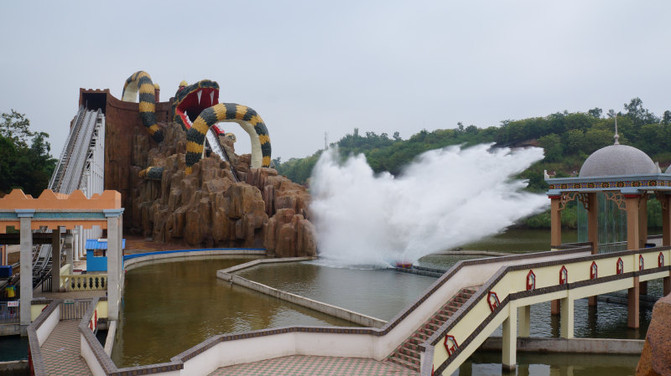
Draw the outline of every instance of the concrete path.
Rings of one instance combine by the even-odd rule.
[[[80,337],[78,327],[79,319],[75,320],[67,320],[59,322],[45,342],[41,347],[41,352],[45,368],[47,375],[54,376],[67,376],[90,375],[92,374],[84,360],[80,355]]]
[[[269,376],[289,375],[296,376],[417,376],[418,373],[401,366],[388,362],[381,362],[365,358],[351,358],[308,356],[289,356],[278,358],[221,368],[210,374],[210,376],[256,376],[260,375]]]

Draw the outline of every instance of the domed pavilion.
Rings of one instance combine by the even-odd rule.
[[[578,199],[586,213],[586,224],[587,240],[592,246],[592,254],[610,251],[598,232],[615,232],[610,237],[621,235],[627,250],[634,250],[646,247],[647,237],[647,204],[649,199],[654,197],[661,203],[663,231],[662,246],[671,246],[671,173],[663,173],[647,154],[634,147],[619,144],[616,125],[614,144],[600,149],[591,154],[584,162],[577,177],[555,178],[545,177],[549,187],[547,194],[551,201],[551,247],[558,250],[561,246],[561,215],[568,202]],[[638,328],[638,297],[640,289],[646,290],[645,282],[641,282],[642,286],[637,283],[629,291],[629,327]],[[613,217],[622,213],[623,223],[619,228],[600,226],[600,222],[613,221]],[[671,278],[667,277],[664,281],[664,294],[671,292]],[[607,205],[614,209],[606,215]],[[592,298],[589,304],[596,305],[596,300]]]

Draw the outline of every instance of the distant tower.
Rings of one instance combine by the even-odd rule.
[[[325,151],[328,147],[328,134],[329,133],[325,132],[324,139],[324,149]]]

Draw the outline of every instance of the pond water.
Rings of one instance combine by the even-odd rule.
[[[23,337],[16,335],[14,336],[4,336],[0,337],[0,362],[28,359],[28,337]]]
[[[216,259],[167,263],[144,266],[127,272],[121,316],[112,358],[119,368],[163,362],[214,335],[296,325],[315,326],[355,326],[348,322],[288,303],[223,281],[216,278],[216,271],[254,259],[252,257],[230,259]]]
[[[540,230],[511,228],[502,233],[484,238],[476,242],[465,245],[461,248],[468,250],[491,251],[511,253],[518,253],[544,251],[550,251],[550,231],[545,229]],[[577,243],[578,235],[576,230],[562,230],[562,243]]]
[[[401,309],[415,302],[419,297],[436,279],[431,277],[422,276],[390,270],[361,270],[323,266],[312,262],[256,266],[256,267],[236,273],[241,276],[279,289],[388,321],[401,311]]]

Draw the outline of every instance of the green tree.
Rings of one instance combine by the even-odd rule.
[[[2,113],[0,116],[3,120],[0,124],[0,136],[1,136],[9,140],[18,147],[28,147],[28,143],[31,137],[35,134],[28,129],[30,124],[29,119],[25,118],[25,115],[19,113],[12,109],[10,113]]]
[[[595,118],[600,118],[603,112],[601,108],[595,107],[595,108],[588,110],[588,115],[589,115]]]
[[[624,104],[624,107],[627,111],[625,115],[633,121],[635,125],[639,126],[644,124],[659,123],[660,119],[656,117],[653,113],[643,107],[641,98],[636,97],[632,99],[629,104]]]
[[[24,115],[12,110],[10,114],[1,113],[2,122],[0,126],[0,177],[0,191],[7,193],[15,188],[20,188],[26,193],[37,197],[47,187],[56,162],[50,155],[50,145],[47,141],[49,134],[42,132],[31,132],[29,128],[30,122]]]
[[[556,134],[553,133],[542,137],[538,140],[541,147],[545,150],[545,161],[550,162],[556,162],[561,160],[563,153],[563,146],[561,142],[561,138]]]

